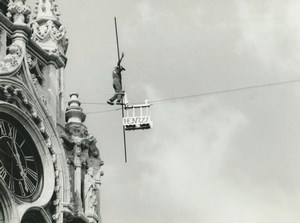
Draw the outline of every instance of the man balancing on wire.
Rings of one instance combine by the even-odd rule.
[[[125,72],[125,68],[121,66],[121,62],[124,56],[124,55],[123,51],[121,57],[119,60],[116,67],[114,67],[114,69],[112,73],[113,81],[113,87],[115,91],[115,92],[114,96],[110,98],[107,102],[108,104],[113,105],[114,105],[114,102],[117,98],[117,105],[122,105],[122,97],[124,94],[124,92],[122,90],[122,78],[121,73],[124,69]]]

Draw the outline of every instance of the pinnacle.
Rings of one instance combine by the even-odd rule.
[[[71,93],[70,96],[70,101],[68,102],[68,106],[66,110],[66,123],[73,122],[80,124],[84,122],[86,117],[85,112],[84,114],[83,110],[80,105],[81,105],[80,101],[78,100],[78,96],[80,96],[76,93]]]
[[[59,26],[59,18],[60,14],[57,10],[58,4],[54,1],[56,0],[36,0],[35,2],[35,6],[32,19],[34,23],[35,21],[39,23],[39,21],[51,20],[58,24]]]
[[[31,23],[31,26],[33,33],[31,38],[36,42],[39,46],[50,54],[60,55],[61,54],[65,55],[68,47],[68,39],[66,35],[66,30],[64,26],[59,22],[59,18],[60,14],[57,10],[58,4],[53,0],[35,0],[35,6]]]

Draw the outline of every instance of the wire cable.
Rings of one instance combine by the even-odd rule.
[[[291,83],[298,82],[300,82],[300,79],[295,79],[297,80],[291,80],[287,81],[277,82],[270,83],[257,85],[249,86],[242,87],[229,89],[217,91],[207,92],[191,95],[184,96],[171,98],[162,99],[154,100],[148,100],[152,103],[158,103],[166,101],[178,100],[183,99],[195,97],[205,96],[218,94],[227,93],[244,90],[247,90],[257,88],[269,87],[279,85]]]
[[[87,104],[94,105],[92,104],[99,105],[109,105],[107,103],[95,102],[81,102],[81,104]]]
[[[95,114],[98,113],[96,114],[101,113],[105,113],[114,111],[118,111],[122,109],[120,108],[116,109],[114,109],[99,111],[89,112],[85,112],[85,114]]]
[[[294,79],[296,80],[291,80],[278,82],[274,82],[263,84],[249,86],[234,88],[216,91],[213,91],[196,94],[188,95],[184,96],[176,97],[161,99],[153,100],[149,100],[151,104],[162,103],[167,101],[180,100],[189,98],[205,96],[226,93],[234,92],[238,91],[247,90],[251,89],[268,87],[280,85],[293,83],[296,82],[300,82],[300,79]],[[116,111],[120,110],[122,108],[119,108],[117,109],[106,110],[102,111],[88,112],[85,114],[89,114],[102,113]],[[106,106],[106,103],[90,102],[82,102],[82,104],[105,104]]]

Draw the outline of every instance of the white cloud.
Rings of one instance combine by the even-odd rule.
[[[300,205],[300,199],[293,193],[287,193],[285,189],[274,181],[266,184],[257,181],[260,177],[251,176],[238,170],[239,166],[229,163],[228,156],[234,156],[237,148],[235,143],[238,133],[249,127],[249,121],[246,115],[240,111],[221,101],[221,97],[207,97],[179,101],[181,100],[154,104],[151,110],[154,126],[152,130],[140,132],[140,139],[131,144],[131,161],[132,175],[127,175],[130,171],[126,168],[122,170],[123,174],[116,182],[123,182],[118,190],[118,195],[115,199],[122,204],[126,203],[128,196],[131,202],[122,207],[122,213],[116,208],[115,216],[123,216],[112,218],[128,222],[158,223],[167,222],[177,223],[182,222],[192,223],[201,221],[207,223],[254,223],[265,222],[280,223],[284,222],[297,223],[300,216],[297,209]],[[150,88],[146,88],[149,98],[163,98]],[[245,159],[246,164],[250,169],[257,164]],[[265,157],[265,162],[273,162],[272,157]],[[260,171],[260,168],[253,168],[253,171]]]
[[[140,151],[138,159],[142,160],[144,164],[149,166],[153,170],[144,175],[141,179],[143,187],[139,191],[139,195],[144,202],[149,204],[149,210],[161,210],[167,213],[166,215],[173,218],[167,220],[171,222],[195,222],[206,219],[209,223],[208,219],[215,219],[211,216],[205,216],[210,212],[224,212],[223,207],[220,205],[225,202],[238,202],[228,200],[227,195],[222,195],[223,189],[228,186],[220,174],[224,164],[224,158],[226,155],[226,151],[231,149],[230,144],[237,130],[247,123],[246,118],[242,113],[224,105],[220,106],[220,102],[214,98],[200,100],[201,103],[193,104],[193,100],[189,102],[185,101],[177,101],[173,103],[158,104],[153,106],[153,118],[155,127],[145,141]],[[166,220],[162,215],[154,216],[154,222],[163,222]],[[223,213],[224,217],[229,214]],[[158,203],[154,202],[159,199]],[[214,209],[216,204],[217,210]]]
[[[300,8],[300,3],[292,0],[290,1],[278,1],[274,2],[266,1],[261,1],[257,2],[253,1],[238,1],[241,33],[242,38],[239,44],[238,50],[242,53],[246,52],[260,59],[263,64],[270,69],[278,69],[282,71],[294,71],[299,70],[300,67],[298,62],[300,58],[299,54],[300,46],[299,38],[300,32],[298,28],[299,26],[300,17],[298,12]]]
[[[140,2],[137,6],[141,19],[140,21],[144,23],[150,22],[151,20],[155,19],[155,12],[153,8],[151,7],[150,3],[146,1],[141,1],[143,2]]]

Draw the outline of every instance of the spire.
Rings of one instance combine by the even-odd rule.
[[[66,36],[66,30],[64,26],[60,23],[59,18],[60,14],[57,10],[58,4],[53,0],[36,0],[35,4],[36,4],[33,15],[31,25],[33,31],[32,38],[39,45],[50,54],[65,54],[67,50],[68,44],[68,40]]]

